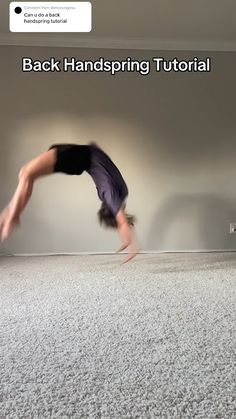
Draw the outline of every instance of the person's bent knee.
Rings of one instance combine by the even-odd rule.
[[[28,182],[33,182],[33,175],[28,165],[24,165],[26,166],[23,166],[20,170],[18,177],[19,181]]]

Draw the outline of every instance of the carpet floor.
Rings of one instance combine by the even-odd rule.
[[[76,418],[81,419],[175,418],[228,419],[236,416],[236,253],[217,253],[213,254],[175,254],[139,255],[127,265],[121,265],[122,255],[29,257],[0,257],[0,419]]]

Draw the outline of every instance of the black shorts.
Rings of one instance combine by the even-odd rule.
[[[90,146],[86,145],[66,144],[53,144],[48,150],[56,149],[57,155],[56,161],[54,169],[54,173],[59,172],[71,175],[81,175],[85,170],[89,170],[91,161],[91,151]]]

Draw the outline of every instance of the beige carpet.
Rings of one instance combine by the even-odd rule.
[[[136,418],[227,419],[236,417],[235,382],[236,366],[236,253],[218,254],[140,255],[131,263],[121,266],[122,256],[67,256],[15,258],[0,257],[0,415],[1,419],[70,418],[96,418],[117,419]]]

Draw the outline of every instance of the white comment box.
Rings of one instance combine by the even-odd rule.
[[[9,26],[11,32],[90,32],[92,28],[92,7],[90,2],[11,2],[9,6]]]

